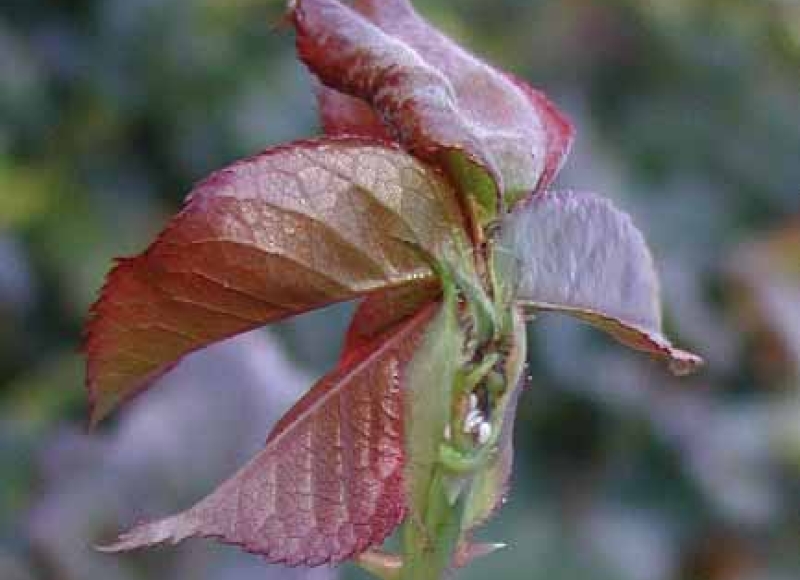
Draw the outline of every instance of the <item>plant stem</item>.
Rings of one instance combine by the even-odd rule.
[[[451,505],[447,491],[447,476],[440,465],[435,468],[434,475],[430,485],[426,509],[423,513],[408,518],[403,528],[403,564],[400,580],[441,580],[451,564],[454,552],[459,542],[461,517],[463,509],[463,502],[460,498]]]

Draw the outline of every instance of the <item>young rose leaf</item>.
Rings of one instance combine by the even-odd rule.
[[[605,330],[630,347],[651,353],[669,361],[671,369],[678,374],[689,373],[702,363],[700,357],[673,347],[662,333],[658,282],[651,255],[642,236],[627,215],[617,210],[607,201],[590,194],[565,192],[537,194],[504,219],[502,244],[520,260],[519,302],[531,311],[552,310],[571,314]]]
[[[439,306],[432,304],[346,357],[335,371],[319,381],[278,423],[267,440],[266,448],[216,491],[186,512],[156,522],[139,525],[102,550],[114,553],[164,543],[176,543],[190,537],[212,537],[265,557],[269,562],[310,566],[340,562],[380,543],[395,529],[406,513],[403,484],[404,454],[403,393],[407,366]]]
[[[542,117],[545,130],[547,135],[544,166],[542,174],[534,191],[543,191],[551,185],[567,158],[574,138],[574,129],[567,117],[551,102],[543,92],[535,89],[522,80],[517,78],[510,74],[506,74],[507,78],[515,84],[527,97],[531,105],[538,113]]]
[[[406,0],[358,1],[353,9],[336,0],[296,0],[292,5],[291,15],[298,33],[297,42],[299,55],[325,85],[368,102],[406,148],[416,155],[445,167],[463,188],[474,196],[485,219],[493,217],[499,190],[510,204],[548,182],[561,162],[572,136],[572,129],[568,122],[544,96],[526,88],[467,53],[420,18]],[[334,124],[340,110],[321,104],[324,124]]]
[[[348,135],[390,139],[389,129],[369,105],[361,99],[344,94],[324,86],[317,86],[316,91],[319,110],[323,129],[326,135],[333,136]],[[553,181],[566,158],[573,139],[573,128],[567,119],[555,107],[542,92],[532,88],[523,81],[507,73],[507,78],[518,86],[525,94],[534,108],[542,115],[548,136],[544,171],[535,189],[537,191],[546,189]]]
[[[320,119],[324,133],[329,136],[360,136],[387,140],[391,140],[390,132],[368,103],[360,99],[342,93],[319,84],[316,89],[318,107],[320,112]]]
[[[439,279],[377,292],[364,299],[355,312],[345,337],[343,352],[343,358],[350,352],[358,349],[362,346],[416,312],[424,305],[433,301],[441,292]]]
[[[500,132],[509,127],[520,135],[529,135],[531,147],[539,146],[533,122],[518,102],[504,92],[507,88],[501,80],[492,76],[498,73],[521,91],[545,132],[543,145],[544,157],[543,171],[534,187],[528,187],[535,177],[523,174],[525,162],[517,167],[510,163],[509,170],[510,176],[502,176],[505,180],[505,196],[510,203],[534,191],[543,190],[551,184],[566,158],[574,137],[574,129],[569,120],[544,94],[513,75],[493,69],[465,51],[419,17],[408,0],[355,0],[355,7],[382,29],[406,42],[449,78],[453,84],[459,102],[465,103],[465,115],[471,120],[481,117],[481,125],[491,127],[487,130]],[[487,87],[475,91],[473,73],[479,78],[490,77]],[[498,105],[497,98],[503,98],[508,101]],[[504,93],[501,97],[494,93],[495,88]],[[524,155],[525,145],[520,147]],[[495,117],[499,112],[503,118]],[[535,156],[535,151],[529,153]]]
[[[278,319],[382,289],[435,281],[426,256],[441,256],[453,244],[466,245],[460,209],[451,188],[436,173],[397,148],[361,139],[326,139],[272,149],[216,173],[195,188],[183,209],[142,255],[120,261],[110,274],[87,327],[88,385],[92,402],[92,421],[97,422],[122,401],[139,392],[183,356],[205,345]]]

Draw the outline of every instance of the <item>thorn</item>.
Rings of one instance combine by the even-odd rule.
[[[467,541],[461,543],[457,549],[454,559],[454,565],[460,569],[477,559],[491,554],[507,547],[506,543],[474,543]]]

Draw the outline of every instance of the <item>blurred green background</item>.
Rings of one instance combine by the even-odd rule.
[[[800,575],[800,22],[798,0],[418,0],[419,10],[476,52],[544,89],[573,118],[579,137],[558,185],[598,191],[631,213],[651,243],[660,272],[668,329],[683,344],[705,355],[708,368],[697,377],[676,382],[663,368],[566,319],[544,317],[531,328],[532,349],[527,390],[517,425],[517,466],[511,499],[481,537],[509,542],[509,549],[475,564],[463,577],[550,580],[790,580]],[[113,557],[94,554],[88,547],[139,517],[176,511],[203,495],[257,449],[274,418],[335,359],[351,305],[337,306],[190,358],[165,384],[89,436],[85,429],[86,408],[79,343],[82,323],[113,257],[138,252],[176,209],[191,184],[219,166],[277,143],[319,132],[308,75],[294,59],[292,36],[279,22],[281,3],[265,0],[4,0],[0,5],[0,579],[7,580],[326,578],[362,578],[352,567],[308,573],[264,566],[257,558],[202,542],[140,555]]]

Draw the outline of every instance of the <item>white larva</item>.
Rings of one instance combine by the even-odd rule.
[[[464,433],[473,433],[484,420],[482,413],[478,409],[474,409],[469,412],[465,420],[463,429]]]
[[[492,433],[492,427],[490,423],[484,421],[478,426],[477,440],[480,445],[484,445],[488,442],[491,437]]]

